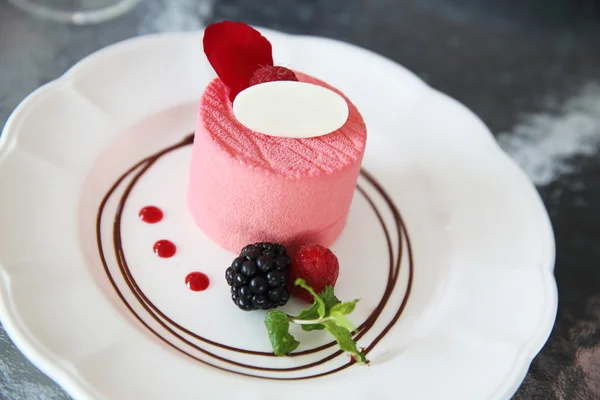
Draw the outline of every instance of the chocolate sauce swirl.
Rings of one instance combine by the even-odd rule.
[[[129,195],[140,178],[164,155],[193,143],[193,134],[184,138],[181,142],[161,150],[137,163],[122,174],[107,191],[99,206],[96,221],[97,244],[101,261],[111,285],[123,303],[139,322],[154,335],[176,350],[206,365],[225,371],[251,377],[279,380],[298,380],[326,376],[345,369],[354,364],[353,360],[329,371],[298,377],[263,376],[229,369],[199,358],[173,344],[146,323],[141,316],[137,314],[118,287],[107,263],[101,236],[101,227],[103,215],[107,202],[125,179],[133,174],[133,178],[126,187],[117,205],[113,226],[113,244],[118,266],[122,276],[129,289],[141,306],[157,323],[176,339],[209,357],[244,369],[279,373],[306,370],[325,363],[343,354],[341,350],[334,351],[318,360],[307,364],[288,368],[262,367],[241,363],[213,353],[193,343],[180,334],[183,333],[202,342],[228,351],[264,357],[275,357],[274,353],[237,348],[213,341],[203,337],[174,322],[147,298],[131,274],[122,245],[121,222],[124,208]],[[390,233],[382,216],[375,203],[361,186],[357,186],[357,190],[367,201],[374,211],[382,227],[386,240],[389,255],[388,280],[385,290],[377,306],[370,315],[354,332],[354,340],[360,340],[374,325],[387,305],[396,286],[399,275],[404,248],[402,238],[406,240],[409,272],[407,289],[403,299],[392,319],[383,330],[364,350],[365,354],[369,353],[393,327],[400,317],[406,305],[411,292],[413,277],[413,256],[407,231],[399,211],[392,200],[382,187],[368,172],[361,170],[361,175],[382,197],[393,215],[398,241],[396,247],[398,255],[394,262],[394,247]],[[333,347],[336,343],[332,341],[322,346],[290,354],[295,357],[322,352]]]

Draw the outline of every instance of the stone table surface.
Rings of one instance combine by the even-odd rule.
[[[350,42],[382,54],[406,66],[431,85],[466,104],[488,124],[502,146],[524,169],[538,188],[550,213],[557,240],[556,276],[559,290],[559,309],[556,323],[549,341],[534,361],[526,378],[514,399],[600,399],[600,158],[597,154],[600,148],[600,0],[594,0],[158,0],[144,0],[130,13],[114,21],[91,27],[75,27],[36,20],[0,0],[0,128],[20,101],[37,87],[58,77],[81,58],[107,45],[137,35],[161,31],[196,30],[215,20],[232,19],[289,32],[324,36]],[[68,395],[29,363],[0,328],[0,399],[69,399]]]

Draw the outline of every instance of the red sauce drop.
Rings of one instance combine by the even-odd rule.
[[[146,206],[140,210],[139,215],[140,220],[144,222],[152,224],[161,221],[163,217],[163,212],[158,208],[154,206]]]
[[[176,246],[171,241],[167,240],[159,240],[154,244],[153,249],[155,254],[162,258],[169,258],[176,254]]]
[[[209,285],[209,280],[208,276],[203,273],[199,272],[192,272],[185,277],[185,282],[189,289],[193,291],[203,291],[207,289]]]

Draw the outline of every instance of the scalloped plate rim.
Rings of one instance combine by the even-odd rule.
[[[48,351],[23,322],[13,307],[11,294],[7,284],[10,280],[0,260],[0,299],[0,315],[4,329],[28,359],[60,385],[76,399],[99,399],[105,397],[98,393],[74,372],[60,366],[61,358]],[[555,261],[555,243],[550,220],[539,194],[530,182],[528,189],[539,206],[538,212],[544,236],[546,256],[541,262],[541,271],[543,275],[547,306],[545,310],[544,323],[539,325],[535,334],[525,343],[520,346],[515,363],[515,368],[503,385],[497,388],[492,397],[512,396],[522,382],[533,359],[545,344],[551,332],[557,312],[558,296],[556,282],[553,274]],[[0,168],[4,159],[11,151],[18,134],[17,123],[23,115],[42,95],[49,95],[78,73],[81,68],[117,51],[123,51],[130,46],[135,46],[144,41],[152,41],[165,37],[172,38],[203,34],[199,32],[161,33],[132,38],[110,45],[91,54],[74,65],[60,77],[43,85],[30,94],[20,103],[7,120],[0,138]],[[315,40],[328,42],[347,47],[384,62],[408,74],[421,83],[429,93],[442,95],[445,99],[458,105],[475,119],[485,126],[483,122],[468,108],[456,100],[432,88],[406,68],[385,57],[371,51],[352,44],[321,37],[306,35],[291,35],[264,28],[258,28],[263,32],[269,33],[299,40]],[[529,182],[525,174],[502,150],[496,142],[492,133],[486,127],[485,131],[489,134],[489,139],[494,142],[496,157],[501,157],[506,166],[515,170]]]

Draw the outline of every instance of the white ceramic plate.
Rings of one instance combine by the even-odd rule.
[[[120,229],[130,274],[120,272],[113,246],[113,222],[118,202],[136,169],[113,192],[101,213],[100,235],[106,268],[99,257],[96,230],[97,208],[113,182],[129,168],[160,149],[180,142],[194,127],[197,104],[204,87],[214,75],[201,49],[202,32],[142,37],[111,46],[81,61],[59,79],[37,90],[18,107],[7,123],[0,143],[0,272],[2,278],[0,312],[5,329],[27,357],[77,399],[108,399],[277,398],[283,390],[287,399],[325,398],[506,399],[513,394],[550,332],[556,314],[557,294],[553,276],[554,242],[550,223],[540,198],[523,173],[501,152],[487,128],[467,108],[429,87],[404,68],[367,51],[331,40],[294,36],[263,30],[272,42],[276,62],[316,76],[343,90],[360,108],[370,131],[363,167],[375,181],[361,176],[347,227],[333,247],[341,262],[342,272],[336,289],[341,299],[363,298],[351,319],[359,326],[372,314],[392,277],[387,305],[360,338],[359,345],[369,348],[370,367],[351,366],[333,374],[306,380],[276,380],[251,378],[214,367],[272,378],[300,378],[327,373],[348,364],[343,354],[321,363],[335,348],[282,359],[259,354],[270,350],[260,312],[243,313],[232,305],[222,273],[234,256],[214,246],[191,222],[184,200],[190,151],[186,145],[163,156],[136,182],[123,209]],[[148,203],[158,205],[166,212],[164,221],[154,226],[139,222],[136,212]],[[190,292],[183,283],[187,272],[201,270],[211,278],[211,286],[204,292]],[[151,253],[156,239],[170,239],[178,245],[178,253],[171,259],[160,259]],[[309,350],[330,342],[323,333],[300,334],[302,350]],[[239,354],[230,347],[249,349],[257,354]],[[139,298],[143,295],[163,316]],[[287,308],[291,313],[300,306],[292,302]],[[135,280],[137,292],[126,285]]]

